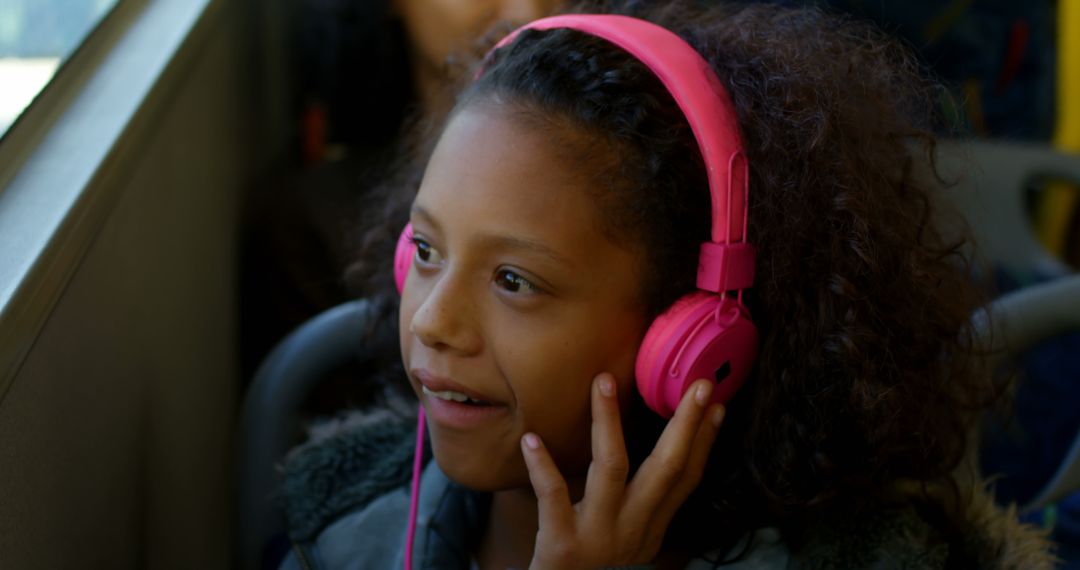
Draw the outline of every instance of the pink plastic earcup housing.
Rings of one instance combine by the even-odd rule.
[[[417,247],[413,241],[413,233],[411,223],[406,225],[399,237],[396,247],[395,252],[393,268],[396,287],[399,294],[403,291],[404,285],[413,261]]]
[[[638,389],[647,405],[664,418],[672,417],[685,391],[697,378],[720,379],[713,392],[712,402],[725,403],[731,399],[749,374],[756,356],[758,341],[757,332],[746,311],[734,297],[722,297],[714,293],[698,291],[684,296],[652,323],[640,347],[635,367]]]

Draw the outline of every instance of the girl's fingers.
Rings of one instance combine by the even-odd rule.
[[[574,512],[569,499],[567,484],[541,440],[536,434],[530,432],[523,436],[521,442],[522,451],[529,474],[531,484],[537,497],[539,524],[541,528],[572,528]]]
[[[650,523],[650,532],[659,531],[661,538],[678,510],[700,483],[712,448],[726,412],[725,408],[720,403],[709,407],[693,441],[685,469],[682,477],[662,500]]]
[[[592,460],[589,466],[583,503],[586,519],[615,520],[621,503],[629,468],[619,410],[615,379],[611,374],[603,373],[595,377],[592,388]]]
[[[712,391],[713,383],[707,380],[697,380],[687,391],[652,452],[637,471],[627,490],[626,508],[623,513],[639,520],[648,520],[653,516],[663,499],[682,478],[686,471],[691,449],[701,426]]]

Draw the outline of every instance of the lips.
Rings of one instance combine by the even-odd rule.
[[[409,372],[421,384],[423,405],[429,420],[429,424],[433,429],[446,430],[440,433],[465,433],[474,434],[479,429],[489,429],[497,422],[504,421],[508,415],[510,408],[504,403],[495,400],[491,396],[478,392],[446,378],[436,376],[424,369],[413,369]]]
[[[489,405],[498,406],[504,404],[493,397],[464,386],[447,378],[437,376],[424,369],[412,369],[411,373],[421,385],[425,394],[432,397],[473,405]]]

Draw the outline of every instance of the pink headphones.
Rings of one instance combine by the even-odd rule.
[[[754,276],[754,248],[747,242],[748,194],[747,164],[731,99],[711,68],[698,52],[670,30],[640,19],[614,15],[565,15],[541,19],[519,28],[495,45],[496,49],[509,43],[524,29],[570,28],[606,39],[637,58],[662,81],[686,117],[700,147],[708,173],[712,207],[711,241],[701,244],[697,281],[698,290],[681,298],[652,323],[640,347],[635,368],[638,389],[648,406],[663,417],[672,417],[684,392],[695,379],[710,378],[717,380],[712,401],[727,402],[747,378],[757,353],[758,334],[742,301],[742,290],[751,287]],[[394,274],[399,294],[402,290],[416,251],[410,223],[398,240],[394,263]]]

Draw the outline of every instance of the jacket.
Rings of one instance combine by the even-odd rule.
[[[379,415],[328,429],[289,455],[283,469],[283,486],[278,500],[286,515],[292,550],[283,562],[281,570],[403,568],[415,428],[407,422]],[[813,570],[861,568],[937,570],[956,566],[955,559],[976,560],[979,569],[1050,569],[1054,564],[1051,546],[1044,533],[1018,522],[1014,511],[997,508],[986,491],[971,494],[966,532],[948,540],[912,508],[884,508],[855,520],[847,520],[813,531],[793,553],[775,528],[763,528],[749,534],[729,553],[708,553],[691,561],[686,570],[704,570],[723,560],[721,568],[737,570]],[[422,473],[413,559],[416,569],[470,569],[470,553],[484,527],[490,496],[454,484],[431,460]]]

